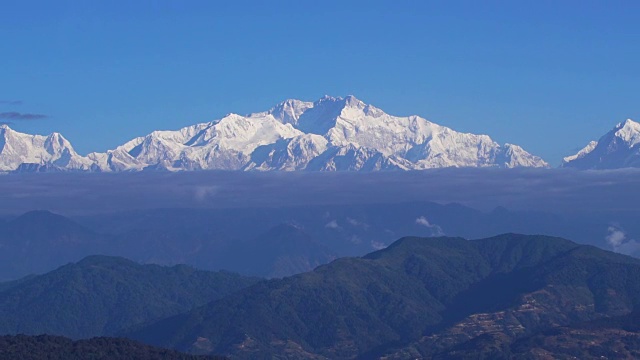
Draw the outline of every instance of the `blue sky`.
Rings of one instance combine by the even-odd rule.
[[[519,144],[553,164],[628,117],[639,119],[640,48],[639,1],[194,1],[25,1],[4,2],[0,14],[0,113],[47,114],[45,119],[11,120],[14,129],[32,133],[62,132],[81,153],[106,150],[156,129],[173,129],[218,118],[230,112],[243,114],[262,111],[287,98],[314,100],[324,95],[343,96],[351,94],[394,115],[416,114],[459,131],[490,134],[496,141]]]

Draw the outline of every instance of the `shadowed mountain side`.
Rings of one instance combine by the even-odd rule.
[[[387,354],[429,357],[488,332],[500,332],[513,339],[555,326],[628,313],[640,303],[640,261],[558,238],[508,234],[473,242],[457,238],[404,238],[385,249],[360,258],[343,258],[305,274],[261,283],[182,315],[166,319],[130,334],[134,338],[150,343],[198,353],[230,354],[237,358],[251,358],[259,354],[293,359],[314,356],[336,359],[373,358]]]
[[[184,265],[165,267],[154,265],[141,265],[122,258],[102,256],[90,256],[75,264],[69,264],[49,273],[12,282],[0,290],[0,334],[39,334],[43,333],[67,336],[73,338],[83,338],[113,334],[125,328],[184,312],[213,300],[218,299],[257,282],[260,279],[244,277],[233,273],[200,271]]]
[[[63,264],[73,261],[77,261],[91,253],[101,253],[108,238],[92,231],[65,217],[46,211],[31,211],[3,224],[0,224],[0,280],[13,279],[32,273],[43,273]]]

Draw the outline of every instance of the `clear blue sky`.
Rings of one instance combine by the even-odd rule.
[[[81,153],[105,150],[156,129],[173,129],[218,118],[229,112],[242,114],[265,110],[288,97],[312,101],[324,95],[343,96],[351,94],[394,115],[416,114],[459,131],[490,134],[496,141],[519,144],[553,164],[628,117],[640,119],[640,2],[632,1],[188,1],[25,1],[4,1],[0,15],[0,112],[48,115],[47,119],[11,120],[15,129],[32,133],[62,132]]]

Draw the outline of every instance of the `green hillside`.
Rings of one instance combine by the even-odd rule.
[[[30,277],[9,283],[0,292],[0,334],[53,334],[76,338],[84,338],[113,334],[126,328],[180,313],[232,293],[254,283],[260,279],[245,277],[233,273],[200,271],[184,265],[169,267],[154,265],[142,265],[122,258],[103,256],[90,256],[75,264],[69,264],[47,274]]]

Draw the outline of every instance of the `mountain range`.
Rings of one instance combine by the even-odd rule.
[[[640,354],[640,312],[640,260],[554,237],[505,234],[484,239],[470,240],[454,237],[404,237],[382,250],[359,257],[339,259],[308,272],[280,279],[263,280],[226,273],[212,273],[183,266],[140,265],[119,257],[91,256],[53,271],[0,284],[0,334],[14,335],[18,333],[60,335],[77,339],[98,336],[116,336],[120,338],[98,338],[77,342],[53,336],[0,336],[0,358],[29,358],[14,355],[30,351],[64,351],[58,358],[86,358],[88,352],[99,354],[127,351],[183,356],[166,350],[145,347],[122,337],[193,354],[225,355],[235,359],[275,358],[286,359],[460,359],[633,358]]]
[[[341,98],[325,96],[317,101],[309,102],[291,99],[277,105],[268,111],[246,115],[230,114],[218,120],[186,127],[175,131],[155,131],[145,136],[137,138],[104,153],[91,153],[86,156],[79,155],[62,135],[55,133],[48,136],[22,134],[13,130],[7,125],[0,125],[0,171],[38,172],[43,171],[96,171],[107,172],[153,170],[257,170],[262,171],[281,170],[334,171],[413,170],[448,167],[547,167],[548,163],[513,144],[499,145],[488,136],[458,132],[416,116],[400,117],[391,115],[352,96]]]
[[[220,119],[185,127],[174,131],[154,131],[146,136],[138,137],[103,153],[93,152],[85,156],[78,154],[61,134],[53,133],[47,136],[25,134],[15,131],[5,124],[0,125],[0,172],[38,172],[71,171],[110,172],[152,170],[185,171],[194,170],[331,171],[417,170],[448,167],[550,167],[547,162],[516,145],[508,144],[500,145],[488,136],[459,132],[417,116],[393,116],[352,96],[343,98],[326,96],[314,102],[291,99],[282,102],[267,111],[245,115],[229,114]],[[564,158],[561,167],[585,169],[610,169],[640,166],[640,124],[628,118],[597,141],[591,142],[577,153]]]

